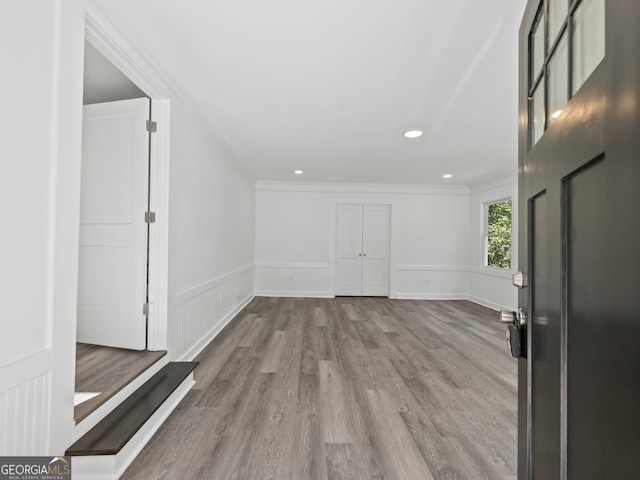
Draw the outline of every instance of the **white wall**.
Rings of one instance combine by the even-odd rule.
[[[393,233],[392,242],[396,257],[395,267],[397,279],[395,293],[397,298],[428,299],[461,299],[467,297],[467,280],[468,224],[464,221],[468,216],[468,190],[460,188],[449,193],[439,192],[420,195],[404,195],[399,197],[394,206],[394,214],[392,219]]]
[[[230,154],[223,143],[210,131],[202,126],[202,122],[185,111],[181,111],[177,121],[177,151],[172,159],[172,189],[171,232],[173,284],[169,320],[168,342],[170,357],[176,359],[192,359],[253,296],[254,288],[255,216],[255,191],[252,182],[229,161]]]
[[[75,348],[75,324],[79,210],[80,141],[82,105],[82,67],[83,15],[80,3],[76,1],[26,0],[4,0],[0,4],[0,55],[3,73],[0,77],[0,91],[4,92],[0,111],[0,202],[2,225],[0,240],[0,455],[63,454],[72,433]]]
[[[131,45],[125,36],[127,30],[90,2],[79,0],[4,0],[0,5],[0,50],[4,75],[0,75],[0,87],[5,94],[0,111],[0,201],[3,224],[0,240],[0,325],[1,329],[0,368],[0,455],[62,455],[73,439],[73,397],[75,370],[75,349],[83,62],[85,15],[95,37],[102,35],[110,60],[149,94],[172,120],[159,125],[153,148],[164,148],[166,153],[152,169],[166,187],[152,189],[152,202],[159,206],[157,228],[165,232],[161,246],[151,246],[160,261],[152,267],[166,276],[164,284],[153,286],[159,290],[156,316],[162,314],[165,330],[155,342],[168,346],[170,358],[191,358],[254,294],[255,193],[252,180],[246,176],[229,149],[166,80],[158,77],[151,58],[143,58],[144,47]]]
[[[256,292],[261,295],[323,297],[330,296],[330,251],[331,225],[330,198],[322,191],[281,191],[277,185],[273,191],[266,191],[259,181],[256,194]]]
[[[517,293],[511,282],[511,276],[517,264],[517,234],[513,238],[513,270],[505,271],[483,266],[483,210],[486,203],[510,198],[513,202],[513,232],[518,229],[517,178],[515,174],[472,186],[447,188],[429,187],[380,186],[258,182],[256,200],[256,294],[275,296],[307,296],[330,297],[334,295],[334,268],[335,208],[338,203],[386,203],[391,205],[391,232],[390,297],[420,299],[468,299],[494,309],[516,309]]]
[[[518,235],[518,212],[517,175],[513,174],[482,184],[473,186],[469,199],[470,210],[469,223],[469,296],[471,300],[494,309],[517,309],[517,290],[512,284],[512,274],[517,270],[518,260]],[[512,268],[508,271],[484,266],[483,250],[484,212],[486,204],[508,199],[512,199]]]
[[[390,298],[467,298],[468,212],[468,189],[464,187],[439,188],[433,187],[297,184],[258,182],[256,197],[256,291],[257,295],[320,296],[331,297],[334,293],[334,254],[336,205],[341,203],[391,204]]]

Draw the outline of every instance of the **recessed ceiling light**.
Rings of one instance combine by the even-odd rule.
[[[303,173],[303,171],[301,170],[296,170],[293,172],[297,175],[302,175]]]
[[[445,174],[444,173],[443,178],[448,179],[452,178],[452,174]]]
[[[420,130],[408,130],[410,131],[406,131],[403,133],[404,137],[409,138],[417,138],[419,137],[424,133]]]

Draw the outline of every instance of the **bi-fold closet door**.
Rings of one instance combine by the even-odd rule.
[[[339,296],[389,296],[389,257],[390,205],[339,204],[337,208],[336,263],[336,271],[335,294]]]

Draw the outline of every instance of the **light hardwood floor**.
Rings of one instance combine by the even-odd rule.
[[[272,479],[292,480],[377,479],[418,480],[440,479],[499,480],[516,478],[516,362],[507,354],[503,330],[495,312],[466,301],[416,301],[348,297],[332,299],[291,299],[257,298],[200,354],[195,386],[121,478],[126,479],[245,479],[249,480]]]

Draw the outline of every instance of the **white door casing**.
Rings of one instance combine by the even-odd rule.
[[[390,205],[337,205],[336,248],[336,271],[335,294],[347,296],[389,296],[389,260],[390,242],[389,237]]]
[[[149,98],[140,98],[85,106],[83,122],[80,230],[78,289],[78,318],[77,341],[81,342],[140,350],[146,348],[146,315],[142,312],[147,293],[147,226],[144,215],[148,208],[149,140],[146,123],[149,118]]]

